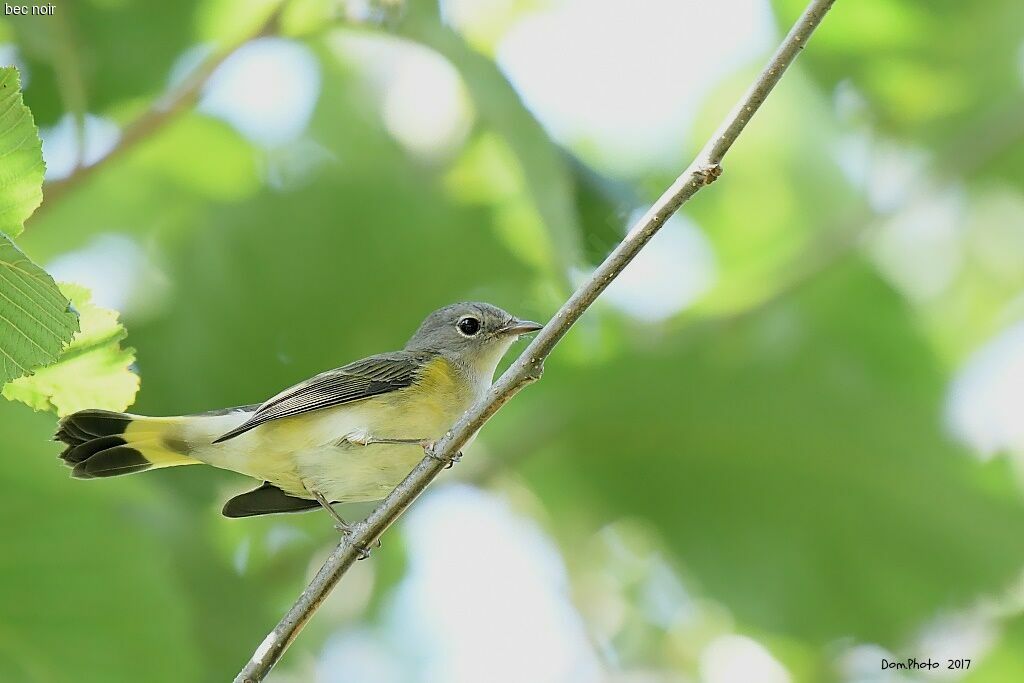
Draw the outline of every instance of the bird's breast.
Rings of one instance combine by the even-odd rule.
[[[478,391],[458,370],[443,359],[437,359],[424,368],[419,380],[407,388],[324,412],[322,425],[316,429],[321,446],[309,448],[297,457],[302,476],[333,500],[344,502],[375,500],[384,496],[400,482],[424,456],[418,444],[375,444],[361,445],[357,442],[371,439],[438,440],[476,398]]]
[[[470,382],[469,375],[440,356],[425,364],[411,386],[363,400],[271,421],[196,456],[208,463],[270,481],[292,495],[304,496],[305,486],[311,486],[333,500],[342,502],[380,499],[400,482],[424,455],[419,445],[376,444],[362,445],[358,443],[369,439],[438,440],[486,388]]]

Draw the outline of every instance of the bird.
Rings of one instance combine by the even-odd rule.
[[[66,445],[59,457],[70,467],[73,479],[105,478],[176,466],[204,464],[250,476],[263,484],[228,500],[221,513],[226,517],[238,518],[325,508],[343,532],[351,528],[331,504],[381,500],[403,479],[461,415],[489,389],[499,362],[517,338],[543,328],[541,324],[518,318],[496,306],[481,302],[460,302],[430,312],[402,350],[373,355],[311,377],[257,404],[174,417],[153,417],[89,408],[61,418],[54,439]]]

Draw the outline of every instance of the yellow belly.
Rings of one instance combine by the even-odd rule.
[[[360,445],[354,442],[370,437],[386,439],[438,440],[484,390],[469,383],[442,358],[425,367],[419,380],[411,387],[361,401],[269,422],[233,439],[195,454],[202,461],[270,482],[291,495],[309,498],[313,489],[333,501],[350,502],[377,500],[387,495],[423,457],[423,449],[417,445],[372,444]]]

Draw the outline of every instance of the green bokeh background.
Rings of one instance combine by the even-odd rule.
[[[605,556],[583,541],[602,529],[617,529],[639,558],[663,557],[704,610],[691,632],[649,623],[635,605],[611,634],[594,627],[608,672],[648,671],[657,680],[700,680],[699,647],[721,632],[743,633],[763,643],[797,681],[848,680],[837,653],[849,643],[879,644],[898,657],[961,655],[913,651],[916,634],[936,617],[985,605],[994,640],[961,680],[978,683],[1024,680],[1024,602],[1012,596],[1024,565],[1024,510],[1018,452],[982,459],[951,437],[943,415],[952,378],[974,350],[1021,318],[1024,287],[1024,95],[1021,70],[1024,6],[1018,1],[840,0],[820,31],[729,156],[724,177],[685,208],[714,250],[719,279],[695,305],[661,322],[645,322],[600,301],[550,358],[545,376],[487,425],[476,451],[443,480],[463,478],[515,502],[556,541],[569,571],[573,600],[586,622],[598,612],[587,578],[607,570],[626,605],[639,600]],[[19,243],[42,265],[112,232],[140,244],[149,271],[123,314],[141,378],[136,413],[174,414],[254,402],[325,368],[401,344],[426,311],[453,300],[484,299],[536,320],[552,315],[573,276],[600,260],[623,232],[623,217],[652,201],[673,177],[664,167],[633,176],[588,163],[587,144],[559,147],[524,106],[485,45],[443,25],[432,2],[373,4],[369,19],[357,23],[317,2],[293,0],[280,31],[313,50],[321,72],[321,89],[305,139],[327,158],[281,184],[266,182],[270,168],[309,156],[303,148],[263,151],[226,123],[190,109],[40,208]],[[225,498],[250,484],[229,473],[192,467],[88,484],[71,480],[55,460],[54,417],[4,402],[0,476],[0,681],[228,681],[297,593],[333,538],[316,514],[285,518],[298,532],[284,546],[267,540],[281,518],[228,522],[217,513]],[[2,19],[0,42],[14,44],[31,77],[24,98],[42,128],[82,109],[127,124],[166,89],[172,64],[197,42],[230,47],[262,20],[267,4],[212,0],[164,3],[82,0],[58,4],[55,18]],[[833,153],[842,136],[866,135],[924,158],[902,207],[954,192],[962,199],[962,266],[937,295],[912,297],[875,257],[886,223],[903,208],[880,208],[841,171]],[[355,35],[418,43],[448,58],[461,77],[476,118],[466,142],[441,159],[418,159],[387,133],[365,78],[333,48]],[[359,609],[319,614],[285,659],[280,680],[303,680],[302,668],[335,629],[375,619],[406,567],[401,524],[361,570],[376,578]],[[682,169],[762,63],[757,60],[724,79],[704,101],[675,169]],[[787,27],[803,6],[801,0],[778,0],[770,6],[779,27]],[[996,269],[982,255],[994,241],[1016,267]],[[506,3],[508,24],[546,3]],[[855,91],[853,110],[835,103]]]

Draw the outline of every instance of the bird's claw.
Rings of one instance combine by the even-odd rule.
[[[357,553],[357,560],[364,560],[370,557],[371,552],[371,548],[365,545],[358,544],[353,540],[354,530],[354,526],[343,527],[340,525],[335,525],[335,529],[341,532],[344,538],[347,542]],[[377,548],[381,548],[381,543],[379,539],[374,543]]]
[[[350,524],[346,523],[339,523],[334,525],[334,528],[342,534],[344,539],[357,553],[357,561],[366,559],[370,556],[371,550],[369,546],[356,543],[353,538],[359,529],[361,523]],[[372,544],[378,549],[382,546],[379,538]]]
[[[365,560],[369,558],[371,552],[369,548],[365,546],[358,546],[353,544],[353,548],[356,550],[357,554],[356,560],[359,561]]]
[[[461,451],[449,457],[443,457],[436,454],[435,449],[435,442],[426,442],[426,441],[421,444],[426,456],[437,461],[444,463],[444,469],[450,469],[457,463],[461,461],[462,457]]]

